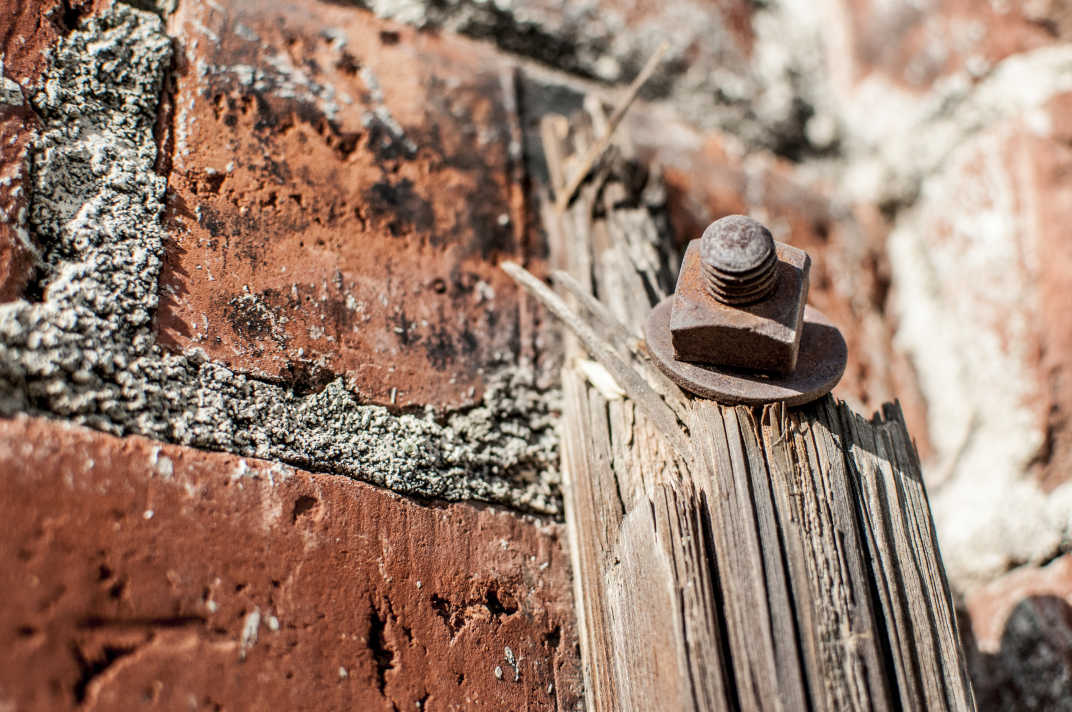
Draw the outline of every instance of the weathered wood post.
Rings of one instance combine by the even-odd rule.
[[[642,192],[629,188],[613,155],[602,162],[563,212],[547,199],[542,213],[564,299],[517,267],[507,269],[570,327],[564,373],[563,486],[589,710],[969,710],[974,702],[918,459],[897,405],[886,405],[881,416],[867,421],[830,397],[799,409],[727,407],[685,395],[650,363],[639,335],[646,311],[671,288],[667,234],[656,225]],[[561,191],[608,123],[592,105],[587,116],[571,123],[558,116],[544,120],[543,139],[553,185]]]

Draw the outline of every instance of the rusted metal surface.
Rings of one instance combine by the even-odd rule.
[[[686,362],[675,358],[669,327],[672,295],[658,304],[650,314],[645,333],[648,348],[661,370],[683,388],[695,394],[727,404],[759,405],[780,400],[791,406],[808,403],[831,391],[843,374],[847,357],[847,346],[839,330],[819,311],[811,307],[805,308],[797,368],[787,376],[769,376],[753,372]]]
[[[754,303],[767,298],[777,286],[777,257],[773,238],[769,230],[757,221],[742,215],[730,215],[717,220],[706,229],[700,239],[700,254],[709,294],[722,304],[743,305]]]
[[[686,250],[673,301],[669,323],[674,357],[680,360],[783,374],[790,373],[796,367],[804,307],[807,295],[810,260],[805,251],[783,244],[776,244],[777,262],[774,266],[776,286],[768,298],[746,305],[723,304],[710,294],[708,279],[701,256],[701,240],[694,240]]]
[[[793,405],[805,404],[831,391],[844,373],[848,352],[844,337],[819,310],[807,306],[811,260],[805,251],[773,240],[770,231],[751,218],[733,214],[712,223],[698,240],[691,241],[686,249],[674,294],[661,301],[652,311],[646,325],[647,346],[660,369],[685,390],[726,403],[755,405],[777,401]]]

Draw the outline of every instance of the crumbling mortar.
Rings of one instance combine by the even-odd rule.
[[[208,361],[202,353],[170,354],[156,344],[152,324],[158,301],[158,278],[164,253],[162,219],[167,180],[153,171],[157,151],[153,130],[172,49],[159,16],[118,3],[86,21],[57,45],[33,103],[44,123],[31,151],[30,225],[50,267],[42,280],[42,302],[18,301],[0,305],[0,414],[23,412],[63,418],[116,435],[138,434],[168,442],[279,461],[312,470],[346,474],[408,494],[451,500],[486,500],[541,513],[558,514],[556,392],[536,390],[531,368],[507,367],[489,379],[482,404],[450,412],[394,415],[385,407],[362,404],[340,376],[319,392],[305,396]]]

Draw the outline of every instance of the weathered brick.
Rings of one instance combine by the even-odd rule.
[[[26,98],[44,70],[46,53],[62,32],[63,8],[59,0],[13,0],[0,7],[0,158],[0,302],[10,301],[20,295],[31,275],[33,261],[27,224],[27,191],[23,184],[28,168],[26,161],[26,147],[34,137],[38,122]]]
[[[30,277],[33,264],[33,252],[26,246],[30,239],[26,226],[26,198],[23,180],[26,168],[25,155],[27,145],[32,139],[36,120],[30,108],[24,103],[16,105],[0,103],[0,302],[6,302],[20,296]],[[0,77],[0,91],[13,91],[7,97],[14,98],[14,88],[7,83],[11,80],[6,77]]]
[[[1072,508],[1066,483],[1072,470],[1072,392],[1070,385],[1072,326],[1067,307],[1072,301],[1072,251],[1064,229],[1072,218],[1072,150],[1067,142],[1066,95],[1022,115],[996,123],[953,150],[939,172],[924,182],[919,203],[902,217],[888,244],[894,268],[894,315],[898,320],[897,343],[913,359],[930,412],[930,434],[938,456],[931,471],[935,510],[946,559],[954,577],[986,578],[1016,563],[1045,560],[1060,547]]]
[[[20,710],[127,709],[148,703],[163,709],[207,706],[228,709],[416,709],[573,709],[579,693],[573,616],[561,526],[471,505],[424,506],[347,478],[317,475],[266,462],[157,444],[139,437],[122,439],[42,419],[0,419],[0,518],[6,524],[0,542],[0,566],[5,572],[4,603],[0,611],[0,702]]]
[[[183,54],[176,73],[170,150],[169,247],[161,280],[160,342],[181,351],[196,348],[235,369],[313,388],[340,374],[369,401],[407,406],[429,404],[452,406],[479,402],[486,373],[531,351],[532,330],[522,330],[517,290],[495,264],[500,258],[527,259],[517,103],[511,70],[489,47],[453,37],[439,37],[384,22],[356,9],[312,2],[283,5],[233,0],[222,3],[184,3],[170,21],[170,32],[180,39]]]
[[[841,64],[851,61],[853,78],[880,77],[903,89],[927,91],[939,80],[956,72],[965,72],[971,76],[982,76],[995,64],[1010,56],[1066,40],[1072,30],[1072,6],[1065,0],[1043,0],[1039,2],[977,2],[973,0],[939,0],[923,3],[906,0],[879,2],[875,0],[850,0],[839,5],[849,40],[850,56],[830,57]]]

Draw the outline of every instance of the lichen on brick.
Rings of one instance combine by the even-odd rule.
[[[171,45],[159,16],[116,3],[59,42],[33,102],[44,123],[31,152],[30,225],[44,251],[45,269],[39,277],[41,301],[0,304],[0,413],[26,412],[69,419],[113,434],[139,434],[165,441],[285,462],[299,467],[357,477],[408,494],[454,500],[479,499],[545,513],[557,513],[555,394],[537,390],[531,370],[509,365],[491,376],[481,405],[450,412],[393,413],[386,407],[364,404],[340,376],[315,393],[303,395],[288,387],[234,372],[194,351],[183,354],[166,353],[155,341],[152,323],[157,306],[164,233],[162,221],[167,180],[154,171],[157,147],[153,133],[163,82],[171,60]]]

